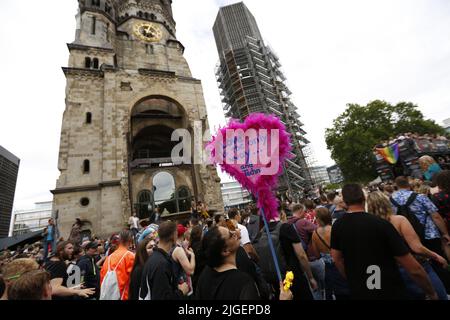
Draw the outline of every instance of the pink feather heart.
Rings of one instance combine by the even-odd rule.
[[[231,120],[227,127],[219,129],[217,134],[207,146],[211,154],[211,161],[234,178],[257,198],[257,207],[265,212],[266,217],[269,221],[279,216],[278,209],[278,201],[274,194],[274,190],[278,184],[278,178],[282,174],[285,160],[291,157],[290,135],[279,118],[273,115],[267,115],[260,113],[253,113],[247,117],[243,123],[236,120]]]

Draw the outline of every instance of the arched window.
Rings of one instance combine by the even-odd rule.
[[[93,61],[93,67],[94,69],[98,69],[99,67],[99,62],[98,58],[94,58]]]
[[[156,16],[152,13],[151,15],[150,13],[150,19],[152,20],[156,20]]]
[[[99,7],[100,5],[100,0],[92,0],[92,5],[95,6]]]
[[[137,214],[140,219],[144,219],[149,218],[154,209],[153,206],[153,197],[151,191],[147,190],[143,190],[138,194],[137,198],[137,202],[135,206],[136,208]]]
[[[85,68],[89,68],[90,70],[91,66],[91,59],[90,57],[86,57],[85,60]]]
[[[90,161],[88,160],[84,160],[83,165],[83,173],[85,174],[89,174],[90,172]]]
[[[92,114],[91,112],[87,112],[86,115],[86,124],[91,124],[92,122]]]
[[[190,210],[191,200],[191,195],[189,189],[186,187],[180,187],[177,192],[177,196],[178,212],[185,212]]]
[[[141,11],[139,11],[137,15],[139,16],[137,17],[142,17],[143,16],[143,12]]]
[[[145,12],[144,15],[145,19],[148,19],[149,17],[147,12]]]
[[[172,214],[178,212],[177,208],[176,197],[175,181],[173,177],[170,173],[166,172],[158,172],[153,178],[153,193],[155,205],[159,210],[159,214],[167,213]]]

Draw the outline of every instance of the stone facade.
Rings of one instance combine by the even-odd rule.
[[[166,157],[157,157],[158,147],[170,144],[170,132],[180,127],[193,132],[195,122],[201,122],[203,132],[209,131],[208,120],[201,82],[193,78],[188,65],[183,56],[184,46],[176,40],[170,1],[98,1],[99,6],[92,0],[80,1],[80,11],[77,16],[76,40],[68,46],[70,52],[69,67],[63,69],[67,79],[66,94],[66,106],[63,117],[58,167],[60,174],[54,194],[54,210],[58,211],[58,222],[63,236],[68,237],[71,226],[77,217],[89,221],[95,234],[105,236],[123,229],[131,213],[136,210],[139,194],[143,190],[156,190],[152,180],[158,172],[166,172],[172,175],[177,190],[181,187],[187,187],[191,196],[203,201],[213,210],[223,211],[219,179],[216,170],[212,166],[183,164],[178,166],[157,159]],[[158,40],[142,41],[135,32],[137,23],[147,23],[158,28],[161,36]],[[136,161],[153,165],[135,166]]]

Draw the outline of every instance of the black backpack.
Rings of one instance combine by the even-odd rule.
[[[396,207],[397,207],[397,214],[406,217],[411,224],[421,241],[423,243],[425,239],[425,227],[419,220],[415,214],[411,211],[410,206],[416,199],[418,195],[418,194],[413,192],[409,197],[404,205],[399,205],[391,196],[390,200],[392,204]]]
[[[266,281],[270,283],[278,283],[277,273],[274,261],[271,252],[268,240],[267,234],[263,228],[261,233],[261,237],[257,240],[259,241],[254,244],[254,247],[259,257],[259,266],[261,270],[263,276]],[[276,228],[270,232],[270,234],[275,252],[278,259],[280,270],[282,277],[286,272],[287,266],[285,256],[281,245],[280,238],[280,231],[282,226],[282,222],[278,222]]]

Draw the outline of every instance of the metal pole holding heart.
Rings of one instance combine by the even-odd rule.
[[[280,269],[278,259],[276,255],[271,236],[270,237],[270,232],[268,223],[263,208],[261,208],[265,231],[268,237],[269,248],[270,248],[273,260],[274,260],[275,267],[277,272],[277,276],[280,283],[282,280],[282,278]]]
[[[211,153],[211,162],[219,166],[255,196],[257,200],[257,207],[261,210],[265,230],[267,234],[269,247],[276,267],[278,279],[282,281],[281,274],[278,261],[270,234],[269,225],[270,221],[278,218],[278,199],[274,196],[274,191],[278,184],[278,178],[283,172],[285,160],[291,157],[290,135],[281,121],[277,116],[258,113],[253,113],[248,116],[243,123],[233,119],[226,127],[219,129],[218,133],[206,147]]]

